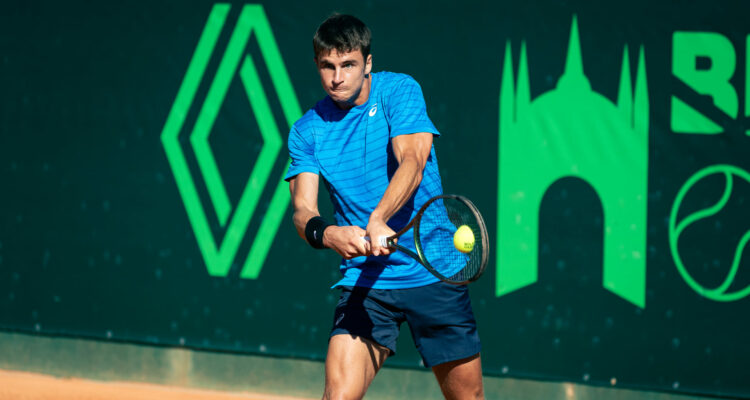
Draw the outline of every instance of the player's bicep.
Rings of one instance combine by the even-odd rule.
[[[417,162],[422,170],[426,164],[431,152],[433,140],[433,134],[426,132],[418,132],[420,133],[406,134],[397,136],[392,139],[392,147],[394,155],[400,165],[406,159],[411,159]]]
[[[303,172],[290,179],[290,190],[292,199],[293,207],[295,211],[318,213],[318,207],[317,203],[319,184],[319,178],[317,174],[307,172]]]

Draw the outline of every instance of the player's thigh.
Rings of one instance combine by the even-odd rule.
[[[444,363],[437,365],[432,368],[445,398],[449,400],[456,399],[484,399],[482,379],[481,359],[478,353],[477,355],[467,358]]]
[[[467,287],[438,282],[434,284],[418,288],[410,289],[408,296],[404,301],[408,303],[408,309],[406,315],[416,347],[423,359],[425,366],[430,367],[457,360],[462,360],[477,355],[481,349],[481,345]]]
[[[324,399],[358,399],[363,397],[368,387],[390,353],[389,349],[370,340],[348,334],[341,334],[330,337],[328,352],[326,360],[326,375]]]

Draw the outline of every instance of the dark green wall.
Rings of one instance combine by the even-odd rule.
[[[471,290],[482,339],[485,372],[493,375],[750,397],[747,332],[749,270],[745,247],[750,221],[748,90],[748,7],[741,2],[611,3],[534,1],[517,3],[451,2],[262,2],[265,17],[274,41],[253,31],[241,54],[251,56],[282,139],[281,155],[270,163],[270,177],[251,216],[226,276],[210,275],[165,147],[165,127],[215,3],[161,1],[130,4],[31,2],[0,6],[0,328],[17,330],[322,360],[338,292],[327,289],[339,278],[336,254],[312,250],[297,237],[287,208],[276,233],[263,234],[263,222],[284,205],[284,186],[275,192],[287,161],[285,144],[290,106],[306,110],[323,96],[312,60],[310,40],[318,23],[334,10],[359,15],[373,30],[374,69],[409,73],[422,84],[430,116],[442,134],[435,144],[446,191],[468,195],[484,213],[494,243],[515,220],[514,200],[539,217],[537,244],[525,250],[536,255],[535,266],[513,255],[513,237],[495,246],[487,273]],[[208,140],[234,215],[264,144],[252,106],[240,75],[233,73]],[[228,224],[221,225],[189,139],[244,4],[232,3],[181,126],[174,132],[214,242],[223,243]],[[713,39],[690,39],[688,50],[708,43],[709,50],[686,64],[687,70],[708,71],[734,61],[730,80],[707,80],[707,87],[674,76],[674,32],[708,32]],[[578,29],[582,67],[591,90],[564,91],[558,83],[565,69],[574,18]],[[262,51],[275,42],[295,96],[280,97]],[[564,174],[545,183],[541,177],[547,163],[616,165],[620,174],[607,180],[609,168]],[[273,239],[257,279],[241,278],[244,262],[257,239]],[[520,161],[542,159],[519,167],[502,157],[504,140],[513,136],[548,139],[552,150],[505,144]],[[523,197],[502,197],[511,180],[543,190],[539,205],[524,203]],[[388,364],[419,368],[419,358],[404,331],[397,355]],[[635,181],[646,185],[623,205],[604,196]],[[645,221],[610,225],[613,217],[644,207]],[[623,250],[608,232],[629,229],[635,248]],[[523,80],[523,71],[528,71],[529,114],[523,111]],[[607,264],[620,269],[621,277],[604,276],[605,259],[624,260]],[[628,45],[628,74],[621,74],[624,46]],[[640,133],[639,140],[613,134],[622,131]],[[718,165],[713,174],[697,175],[703,168]],[[571,135],[592,132],[590,141]],[[323,193],[323,213],[332,212]],[[673,97],[695,110],[685,112]],[[616,107],[620,93],[632,94]],[[713,133],[707,119],[720,127]]]

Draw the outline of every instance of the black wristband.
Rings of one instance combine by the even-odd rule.
[[[327,227],[333,225],[326,222],[321,216],[317,216],[310,219],[307,223],[305,229],[305,236],[307,241],[313,248],[320,249],[324,249],[325,247],[323,244],[323,232]]]

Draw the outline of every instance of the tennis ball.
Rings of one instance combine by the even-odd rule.
[[[472,230],[469,226],[465,225],[461,225],[454,234],[454,245],[457,250],[463,253],[467,253],[471,252],[474,246],[475,242],[475,238]]]

